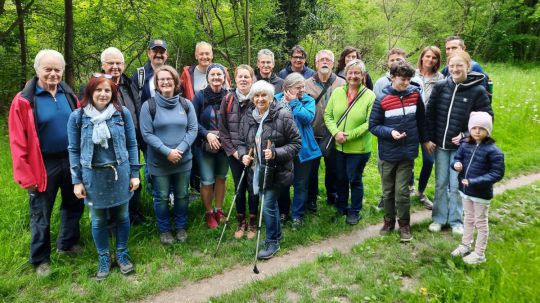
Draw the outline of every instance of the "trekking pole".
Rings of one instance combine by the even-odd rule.
[[[266,182],[267,173],[268,165],[268,160],[266,160],[266,164],[264,172],[263,181],[263,185],[261,197],[260,209],[260,213],[257,231],[256,251],[254,263],[253,271],[255,274],[259,274],[259,271],[257,267],[258,253],[259,249],[260,233],[262,222],[262,216],[264,205],[264,201]],[[269,139],[267,142],[267,149],[271,149],[271,142]],[[262,156],[261,159],[262,161]]]
[[[245,166],[243,170],[238,184],[229,210],[226,219],[222,232],[215,251],[213,257],[217,257],[216,256],[219,250],[224,234],[225,231],[228,225],[230,216],[232,212],[233,207],[234,207],[239,190],[244,178],[246,172],[247,166]],[[252,150],[251,148],[248,153],[249,156],[251,156]]]

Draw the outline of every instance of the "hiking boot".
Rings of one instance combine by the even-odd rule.
[[[294,230],[295,231],[300,229],[303,224],[303,222],[302,218],[293,218],[292,221],[292,230]]]
[[[358,223],[360,219],[360,215],[359,213],[351,212],[347,215],[346,219],[346,223],[350,225],[354,225],[358,224]]]
[[[103,280],[109,275],[110,271],[111,261],[110,256],[107,252],[106,254],[99,255],[98,270],[97,274],[96,275],[96,279],[97,281],[101,281]]]
[[[83,248],[81,245],[77,244],[73,245],[73,246],[66,250],[59,248],[57,248],[57,253],[63,255],[71,256],[75,256],[82,253],[83,252]]]
[[[171,232],[160,233],[160,242],[165,245],[172,245],[174,243],[174,239],[171,233]]]
[[[182,242],[182,243],[186,241],[188,236],[186,230],[184,229],[178,229],[175,237],[177,241]]]
[[[250,214],[249,217],[249,219],[247,231],[247,238],[248,240],[252,240],[256,237],[257,231],[257,219],[256,215],[252,214]]]
[[[486,262],[486,259],[484,255],[481,256],[476,253],[477,252],[473,252],[468,255],[464,257],[463,256],[463,261],[467,264],[471,265],[478,264]]]
[[[237,214],[237,218],[238,224],[237,228],[234,234],[235,239],[241,239],[243,236],[246,229],[245,215],[243,214]]]
[[[463,235],[463,226],[461,225],[457,225],[452,227],[452,234],[457,235]]]
[[[412,240],[413,238],[410,228],[410,221],[408,220],[398,220],[399,225],[400,237],[400,241],[403,242],[408,242]]]
[[[421,201],[425,208],[425,209],[430,210],[434,209],[433,208],[433,204],[431,200],[424,194],[421,194],[420,199],[420,203]]]
[[[451,252],[451,256],[454,257],[463,257],[467,255],[471,252],[471,247],[463,244],[460,244],[456,249]]]
[[[442,225],[438,223],[437,223],[434,222],[429,225],[428,230],[432,232],[440,232],[442,227]]]
[[[215,218],[215,216],[213,212],[206,212],[205,217],[206,217],[206,221],[208,228],[212,229],[216,229],[218,226],[218,224]]]
[[[130,262],[130,258],[127,252],[123,252],[115,254],[117,259],[116,262],[119,267],[122,274],[126,275],[134,271],[134,265]]]
[[[44,262],[36,266],[35,271],[36,269],[36,275],[39,277],[47,277],[51,274],[51,270],[50,263],[48,262]]]
[[[215,221],[219,224],[224,224],[226,220],[226,218],[222,210],[223,209],[216,209],[214,213]]]
[[[379,234],[383,236],[388,234],[393,231],[394,231],[395,227],[396,220],[394,219],[390,219],[385,217],[384,220],[384,224],[382,228],[380,229]]]
[[[267,260],[272,258],[277,252],[280,248],[279,243],[267,243],[269,242],[265,243],[265,248],[260,251],[257,257],[258,259],[263,260]]]

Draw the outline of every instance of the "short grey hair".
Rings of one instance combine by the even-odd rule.
[[[199,48],[203,46],[205,46],[209,47],[212,52],[213,52],[213,48],[211,44],[207,42],[203,41],[200,41],[196,43],[195,50],[195,54]]]
[[[61,53],[55,50],[49,49],[44,49],[40,51],[39,51],[36,56],[34,62],[34,68],[37,74],[41,61],[44,57],[53,57],[57,59],[61,62],[63,71],[65,69],[65,65],[66,65],[64,57]]]
[[[344,70],[345,74],[346,75],[349,69],[350,69],[353,67],[359,67],[363,75],[365,75],[367,71],[366,67],[363,61],[359,59],[355,59],[351,61],[346,65]]]
[[[259,60],[261,56],[270,56],[271,58],[272,64],[274,64],[275,63],[274,58],[274,54],[271,50],[267,49],[262,49],[258,51],[257,56],[257,60]]]
[[[120,57],[123,64],[124,62],[124,57],[121,51],[117,48],[113,47],[108,47],[110,48],[106,48],[100,55],[101,63],[104,64],[107,58],[111,56],[113,56]]]
[[[284,81],[282,86],[283,88],[283,90],[287,90],[290,88],[295,86],[299,84],[305,84],[305,78],[299,73],[295,72],[290,74],[284,79]]]
[[[315,61],[318,61],[321,55],[324,53],[328,54],[330,57],[332,62],[336,61],[335,60],[335,57],[333,52],[330,50],[324,49],[319,51],[318,51],[315,58]]]
[[[248,98],[253,101],[252,99],[255,94],[263,92],[267,94],[270,98],[271,103],[274,98],[275,90],[273,85],[263,80],[259,80],[252,85],[250,91],[248,95]]]

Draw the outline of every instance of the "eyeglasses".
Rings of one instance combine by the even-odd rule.
[[[115,65],[118,66],[124,65],[124,62],[105,62],[108,66],[112,66],[111,67]]]
[[[322,57],[324,58],[320,58],[316,61],[321,62],[332,62],[334,61],[329,58]]]
[[[174,79],[172,78],[160,78],[162,79],[157,79],[157,81],[161,83],[174,82]]]
[[[109,74],[99,73],[93,73],[92,77],[95,78],[101,78],[112,79],[113,77],[113,76]]]
[[[305,60],[305,57],[303,56],[292,56],[292,59],[297,60],[301,60],[299,61],[304,60]]]

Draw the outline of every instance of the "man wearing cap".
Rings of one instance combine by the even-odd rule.
[[[143,67],[138,68],[131,78],[132,82],[138,87],[140,96],[141,104],[151,97],[155,95],[155,90],[153,78],[155,69],[165,64],[168,57],[167,49],[167,45],[165,41],[161,39],[154,39],[150,41],[147,51],[148,60]]]
[[[290,54],[290,61],[285,68],[280,71],[278,75],[280,78],[285,79],[290,73],[297,72],[303,75],[304,78],[307,79],[314,75],[315,71],[309,68],[306,63],[307,53],[304,48],[298,45],[292,47]]]

